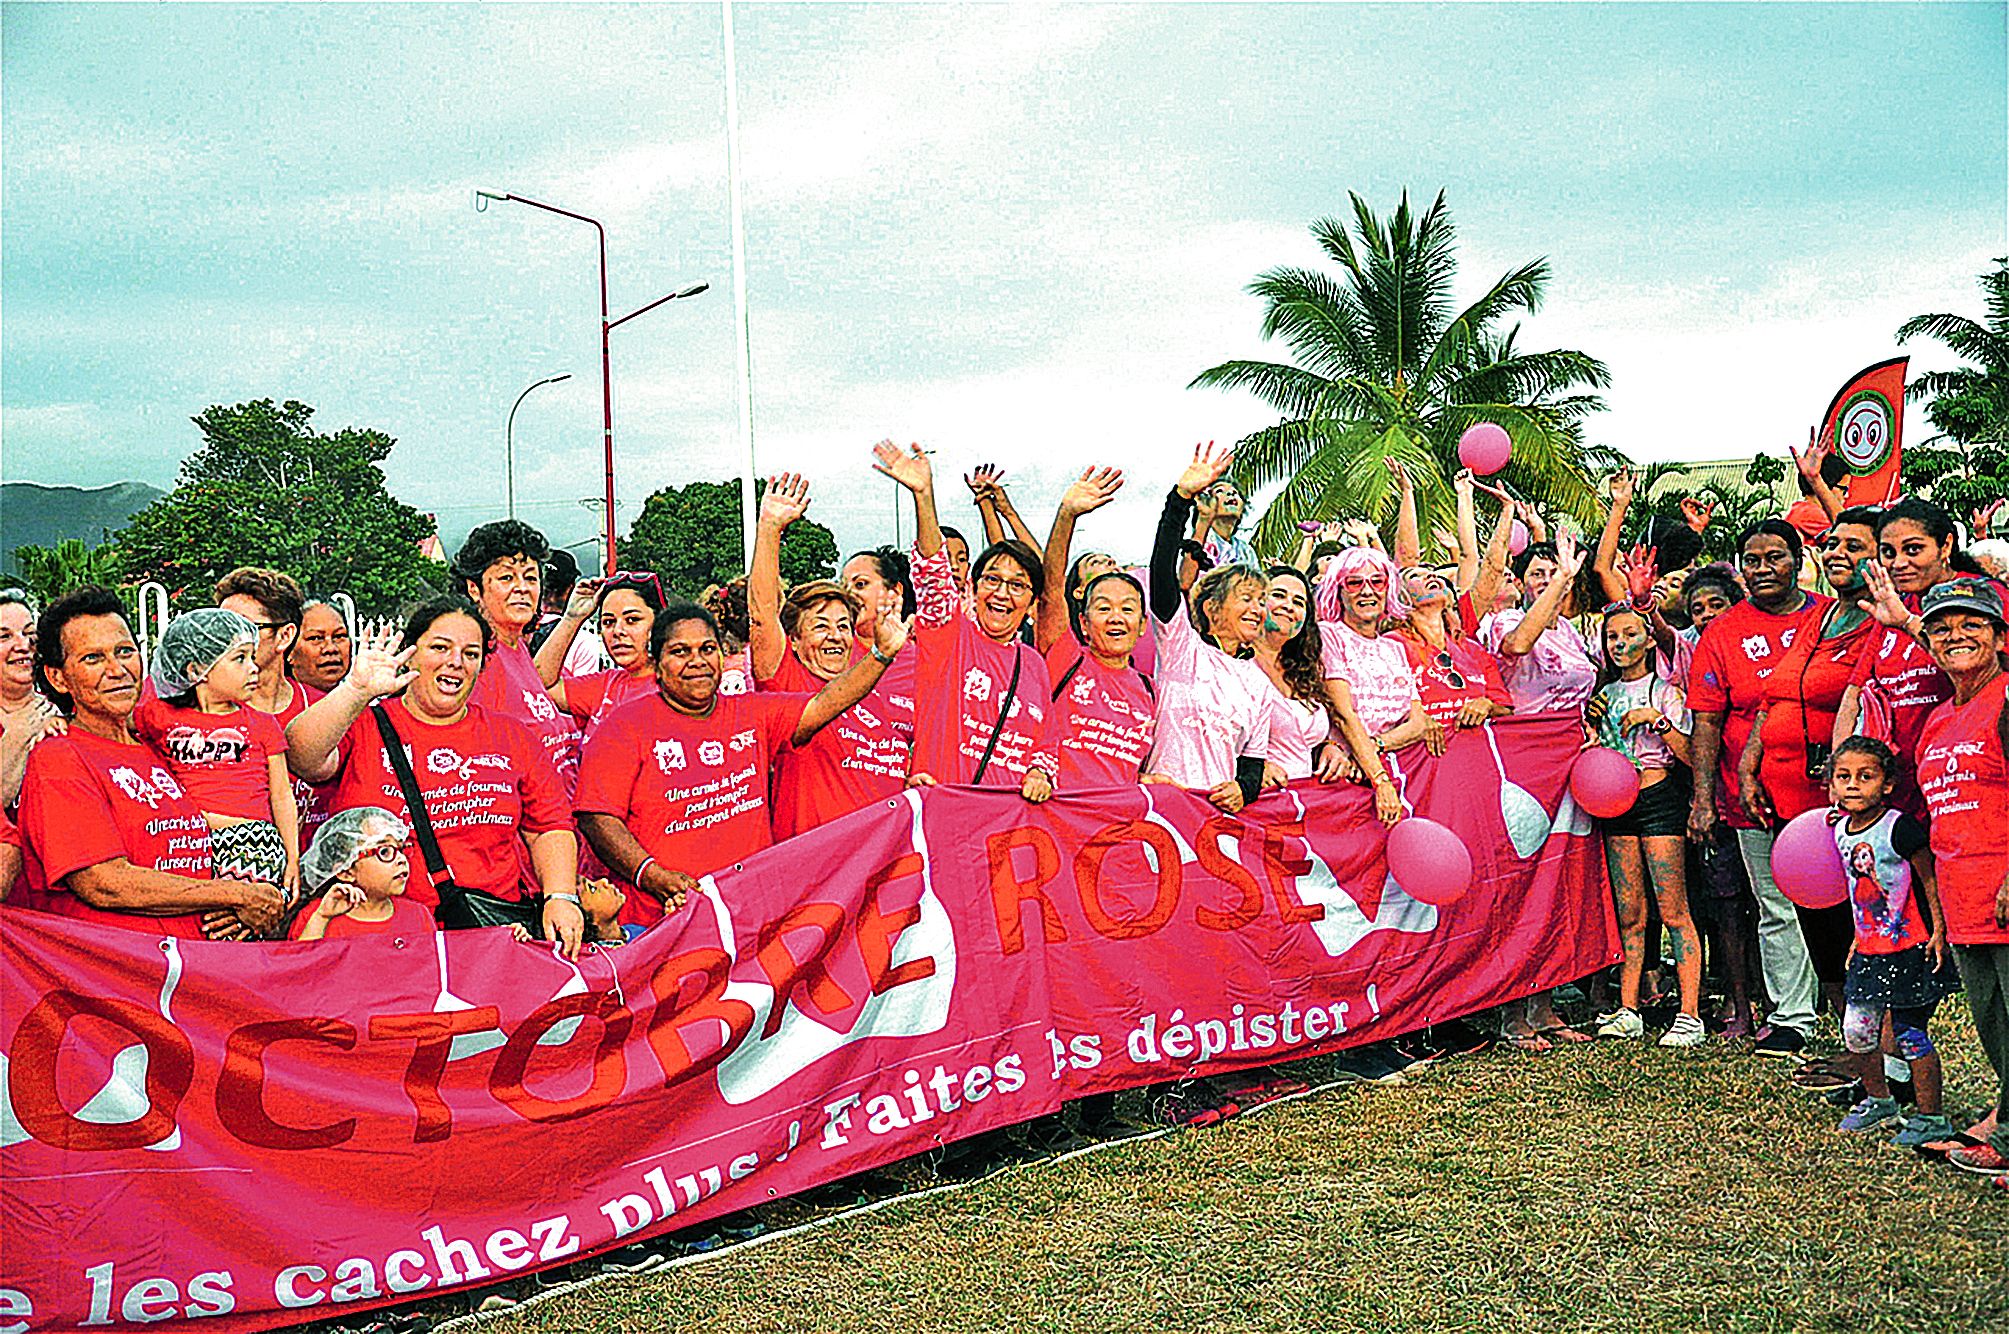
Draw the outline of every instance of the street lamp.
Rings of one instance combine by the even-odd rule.
[[[513,453],[513,421],[518,408],[534,389],[544,385],[557,383],[571,378],[569,372],[537,381],[525,388],[512,406],[506,422],[506,498],[507,518],[514,520]]]
[[[604,536],[607,574],[613,573],[615,547],[613,429],[609,336],[613,328],[670,301],[699,294],[709,289],[707,283],[698,283],[655,300],[617,319],[609,320],[605,231],[598,219],[514,194],[476,190],[474,202],[477,211],[485,211],[489,201],[514,202],[589,224],[594,228],[598,239],[602,348],[603,394],[603,447],[605,474],[604,507]]]

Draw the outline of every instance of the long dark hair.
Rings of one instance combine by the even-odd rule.
[[[1291,565],[1279,564],[1268,567],[1267,578],[1273,580],[1280,577],[1291,577],[1303,586],[1305,597],[1305,617],[1297,632],[1282,645],[1277,658],[1293,699],[1325,707],[1326,699],[1324,688],[1323,645],[1318,623],[1313,588],[1304,572]]]

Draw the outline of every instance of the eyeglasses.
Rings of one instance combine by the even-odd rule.
[[[291,624],[290,622],[269,622],[253,621],[251,623],[259,634],[263,634],[267,632],[274,632]]]
[[[1030,595],[1034,589],[1031,583],[1022,579],[1009,579],[993,574],[987,573],[976,580],[977,587],[995,591],[1002,591],[1013,597]]]
[[[1339,582],[1341,588],[1351,590],[1371,589],[1378,590],[1386,590],[1387,580],[1385,576],[1348,575],[1341,578]]]
[[[1439,651],[1433,661],[1443,674],[1446,681],[1455,689],[1465,689],[1467,684],[1466,680],[1455,668],[1448,651]]]
[[[402,844],[385,843],[363,850],[359,855],[359,859],[369,857],[386,864],[392,864],[405,859],[407,855]]]

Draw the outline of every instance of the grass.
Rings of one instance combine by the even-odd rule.
[[[960,1192],[910,1202],[693,1267],[606,1283],[482,1323],[510,1334],[655,1329],[756,1331],[1471,1330],[1952,1331],[2009,1330],[2009,1193],[1887,1145],[1837,1133],[1838,1114],[1787,1084],[1783,1069],[1717,1044],[1685,1053],[1607,1043],[1536,1058],[1499,1052],[1450,1063],[1396,1087],[1329,1091],[1220,1126],[1015,1170]],[[1958,1000],[1945,1009],[1951,1110],[1958,1116],[1993,1091]]]

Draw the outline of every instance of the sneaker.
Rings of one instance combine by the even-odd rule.
[[[1796,1031],[1782,1026],[1768,1025],[1759,1035],[1753,1050],[1756,1056],[1795,1061],[1800,1060],[1805,1050],[1806,1038]]]
[[[1645,1030],[1643,1021],[1637,1010],[1621,1008],[1599,1016],[1597,1020],[1596,1037],[1635,1040],[1644,1038]]]
[[[1844,1132],[1853,1133],[1864,1132],[1900,1119],[1900,1107],[1893,1098],[1866,1096],[1851,1108],[1840,1124],[1839,1129]]]
[[[1733,1017],[1725,1023],[1721,1035],[1726,1041],[1740,1041],[1750,1039],[1753,1035],[1753,1030],[1749,1019],[1744,1017]]]
[[[1707,1030],[1698,1016],[1680,1012],[1659,1040],[1658,1046],[1673,1048],[1683,1048],[1701,1045],[1707,1038]]]
[[[1977,1146],[1956,1149],[1947,1154],[1947,1161],[1953,1166],[1962,1170],[1983,1175],[1995,1176],[2009,1173],[2009,1159],[1999,1152],[1990,1144],[1985,1143]]]
[[[1828,1105],[1841,1110],[1846,1110],[1851,1108],[1867,1094],[1861,1081],[1852,1081],[1846,1085],[1828,1090],[1818,1096]]]
[[[1939,1141],[1951,1135],[1954,1131],[1950,1120],[1942,1114],[1930,1114],[1914,1111],[1905,1120],[1904,1126],[1892,1139],[1893,1144],[1901,1148],[1918,1149],[1927,1144]]]

